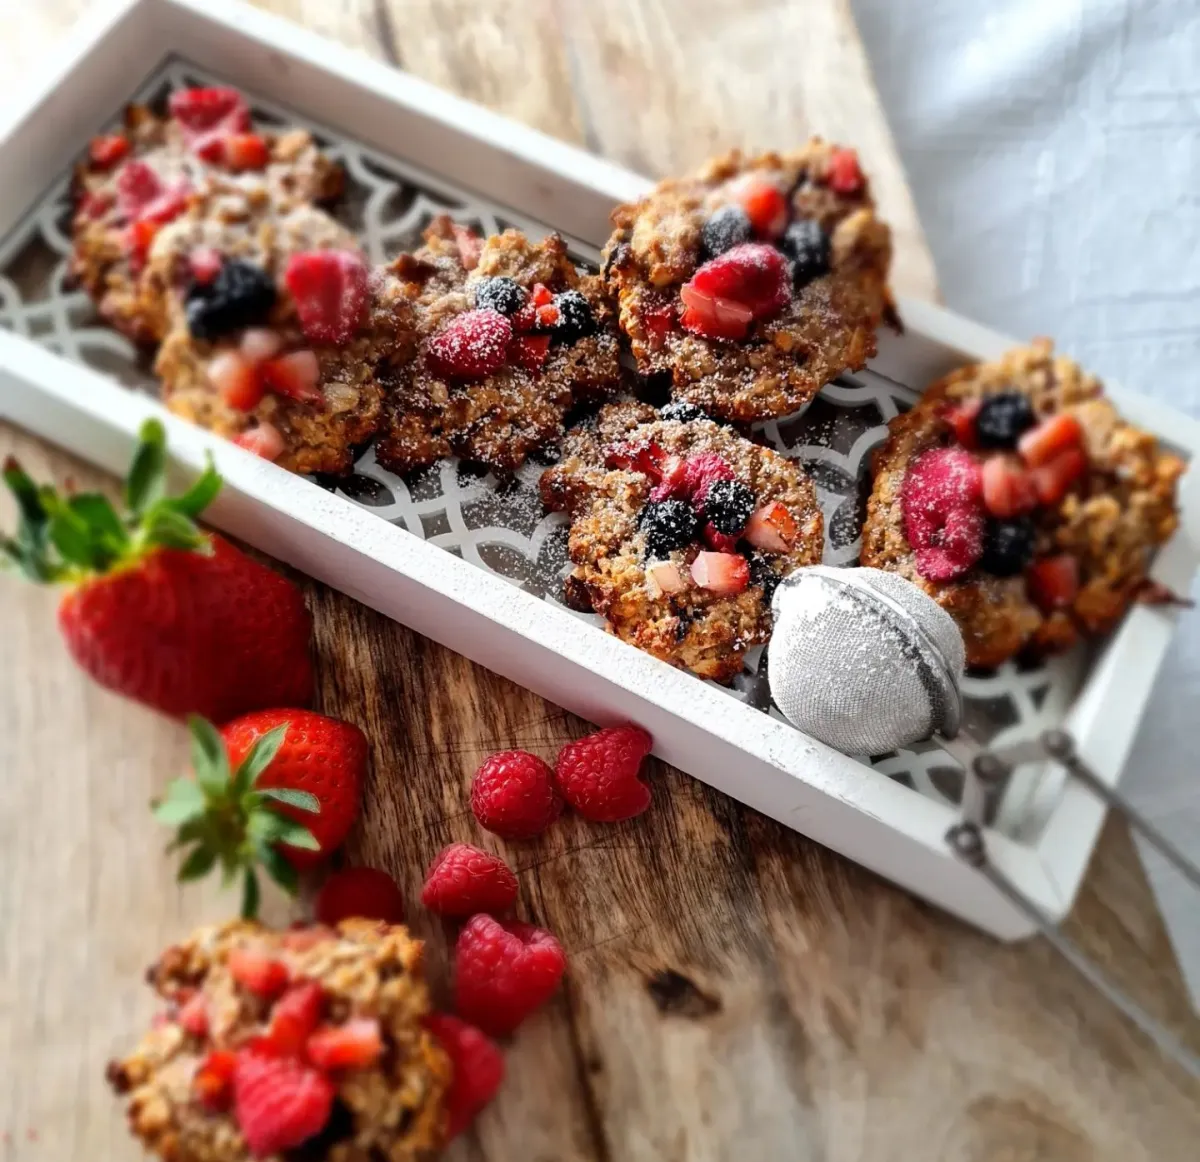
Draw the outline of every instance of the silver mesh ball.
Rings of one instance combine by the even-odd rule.
[[[953,738],[961,719],[960,683],[966,659],[961,635],[952,618],[922,590],[900,576],[875,569],[813,566],[797,570],[780,584],[773,599],[774,627],[768,653],[768,676],[773,699],[783,714],[803,732],[847,754],[874,755],[886,753],[938,733]]]

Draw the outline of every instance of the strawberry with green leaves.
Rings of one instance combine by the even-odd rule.
[[[305,705],[313,693],[309,643],[312,622],[299,587],[197,525],[196,519],[218,493],[222,481],[210,464],[185,494],[170,498],[165,491],[166,452],[163,425],[151,419],[144,426],[124,493],[126,513],[121,516],[105,496],[91,492],[62,496],[50,487],[36,485],[14,459],[5,463],[2,477],[18,502],[19,522],[15,537],[0,536],[0,563],[37,583],[66,586],[57,616],[67,647],[79,665],[101,685],[179,718],[193,712],[218,721],[264,706]]]
[[[328,856],[341,845],[357,815],[369,748],[364,734],[352,724],[303,710],[261,711],[231,722],[221,731],[197,715],[190,718],[193,776],[174,780],[153,808],[157,820],[177,830],[172,848],[186,851],[177,877],[184,883],[219,870],[226,885],[241,881],[243,917],[256,916],[260,895],[259,868],[292,895],[297,891],[297,870]]]

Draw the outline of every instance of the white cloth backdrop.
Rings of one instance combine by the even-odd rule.
[[[1051,334],[1061,348],[1104,376],[1200,416],[1200,0],[853,0],[853,5],[933,252],[947,305],[1017,337]],[[1122,784],[1138,806],[1200,861],[1200,611],[1185,614]],[[1144,847],[1143,856],[1194,997],[1200,1005],[1200,895]]]

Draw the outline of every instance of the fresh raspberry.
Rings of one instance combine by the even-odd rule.
[[[646,810],[651,802],[650,790],[639,776],[641,764],[652,747],[651,735],[633,723],[604,729],[567,744],[560,750],[555,767],[555,780],[566,801],[588,819],[598,822],[613,822],[633,817]]]
[[[550,335],[515,335],[509,344],[507,358],[510,363],[532,374],[540,372],[547,358],[550,344]]]
[[[211,1050],[201,1061],[192,1080],[193,1092],[200,1104],[211,1112],[222,1112],[227,1109],[232,1098],[234,1076],[237,1068],[237,1055],[231,1050]]]
[[[207,1036],[209,1023],[208,1018],[207,1000],[204,994],[197,992],[184,1002],[178,1013],[178,1024],[191,1036],[201,1038]]]
[[[743,336],[753,320],[770,317],[787,305],[791,298],[791,279],[787,261],[775,247],[762,243],[744,243],[704,263],[681,289],[681,297],[687,308],[682,325],[688,326],[688,311],[703,334],[705,326],[711,326],[715,337],[736,338]]]
[[[181,127],[185,142],[192,151],[205,160],[216,163],[222,160],[224,139],[229,135],[245,133],[251,129],[251,117],[249,109],[242,95],[232,88],[210,87],[179,90],[171,94],[168,110]]]
[[[228,968],[235,981],[248,991],[259,997],[272,998],[280,995],[287,986],[289,977],[287,966],[281,961],[271,957],[261,950],[247,947],[236,947],[230,951],[228,958]]]
[[[89,148],[89,155],[91,163],[101,169],[109,169],[128,154],[130,147],[130,142],[126,136],[120,133],[98,136],[92,139]]]
[[[253,1156],[262,1157],[276,1154],[296,1146],[320,1132],[329,1120],[335,1096],[334,1086],[323,1074],[308,1066],[287,1058],[269,1056],[242,1049],[238,1053],[233,1082],[235,1119]]]
[[[702,511],[707,490],[715,481],[735,479],[735,474],[726,461],[718,453],[702,452],[689,457],[685,464],[685,473],[683,487],[693,504]]]
[[[982,553],[985,524],[982,500],[983,480],[980,465],[967,451],[959,448],[938,448],[923,453],[910,466],[901,490],[901,504],[906,536],[915,552],[918,571],[929,580],[948,581],[963,574],[973,566]]]
[[[495,310],[485,308],[467,311],[453,318],[430,339],[428,345],[428,358],[434,370],[441,375],[467,379],[481,378],[496,372],[505,362],[509,343],[513,337],[513,327],[509,319]]]
[[[441,1044],[450,1059],[453,1075],[446,1101],[448,1139],[452,1139],[462,1132],[495,1095],[504,1078],[505,1066],[500,1049],[477,1028],[449,1014],[432,1013],[422,1019],[423,1025]]]
[[[739,537],[735,535],[730,535],[721,532],[709,521],[704,527],[703,532],[704,543],[715,552],[725,554],[732,554],[736,552]]]
[[[865,185],[865,179],[860,166],[856,151],[848,148],[835,148],[831,154],[826,171],[825,178],[827,185],[835,192],[849,197],[862,191]]]
[[[281,1055],[299,1056],[308,1037],[320,1022],[324,1001],[324,994],[320,985],[313,981],[302,981],[288,989],[274,1005],[271,1012],[267,1035],[268,1039]]]
[[[344,345],[356,334],[362,323],[367,301],[368,285],[368,269],[361,256],[348,251],[325,249],[292,254],[286,266],[284,281],[294,301],[302,330],[311,342]]]
[[[321,1026],[310,1035],[305,1046],[306,1056],[313,1065],[324,1070],[368,1068],[378,1060],[384,1049],[379,1021],[373,1018],[353,1018],[341,1024]]]
[[[557,988],[566,967],[565,953],[553,935],[526,923],[499,921],[482,913],[471,918],[460,933],[455,950],[455,1003],[459,1014],[493,1036],[511,1033],[531,1013],[545,1002]]]
[[[385,871],[367,867],[352,867],[332,873],[317,895],[314,908],[316,918],[319,923],[332,927],[344,919],[354,917],[382,920],[388,923],[401,923],[404,916],[403,897],[397,884]]]
[[[516,900],[518,888],[516,877],[502,859],[465,843],[455,843],[444,848],[430,865],[421,894],[422,903],[432,911],[449,916],[468,916],[481,912],[499,915],[511,909]]]
[[[485,760],[474,777],[471,789],[471,809],[481,826],[505,839],[525,839],[535,837],[559,817],[563,804],[554,786],[553,773],[548,765],[538,757],[526,752],[514,750],[496,753]]]

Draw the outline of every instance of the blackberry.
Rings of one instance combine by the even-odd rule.
[[[755,508],[755,496],[748,486],[737,480],[717,480],[709,486],[704,496],[704,508],[706,519],[713,524],[718,531],[730,537],[741,533]]]
[[[1020,436],[1037,422],[1031,403],[1026,396],[1017,392],[1005,392],[987,397],[982,403],[975,420],[975,432],[978,443],[984,448],[1010,448],[1015,446]]]
[[[780,249],[793,265],[793,283],[797,289],[830,270],[830,238],[818,221],[811,219],[798,219],[790,224],[780,242]]]
[[[682,400],[670,401],[659,410],[660,419],[688,423],[698,420],[710,418],[704,411],[695,405]]]
[[[767,558],[755,552],[749,559],[750,585],[760,587],[763,592],[763,600],[765,604],[769,605],[781,579],[771,566]]]
[[[507,277],[500,276],[483,279],[475,285],[474,300],[476,308],[492,309],[505,316],[511,316],[521,309],[525,304],[527,296],[525,290],[514,280]]]
[[[711,258],[723,253],[735,246],[750,241],[752,237],[752,227],[748,216],[740,206],[730,204],[719,208],[707,219],[702,228],[701,241],[705,256]]]
[[[672,550],[686,546],[696,538],[699,532],[699,520],[693,508],[685,501],[669,499],[661,502],[647,504],[641,515],[639,523],[645,535],[648,556],[652,558],[666,557]]]
[[[986,571],[1001,577],[1013,576],[1021,573],[1033,557],[1035,542],[1035,527],[1029,517],[1011,521],[990,520],[986,526],[983,551],[979,564]]]
[[[556,296],[555,301],[559,314],[558,319],[552,330],[552,337],[559,342],[572,343],[593,333],[597,327],[590,303],[580,292],[575,290],[567,290]]]
[[[222,264],[215,278],[209,284],[196,284],[191,287],[186,297],[186,315],[190,333],[198,340],[211,341],[240,329],[265,323],[276,301],[277,293],[273,279],[260,267],[240,259],[228,258]]]

